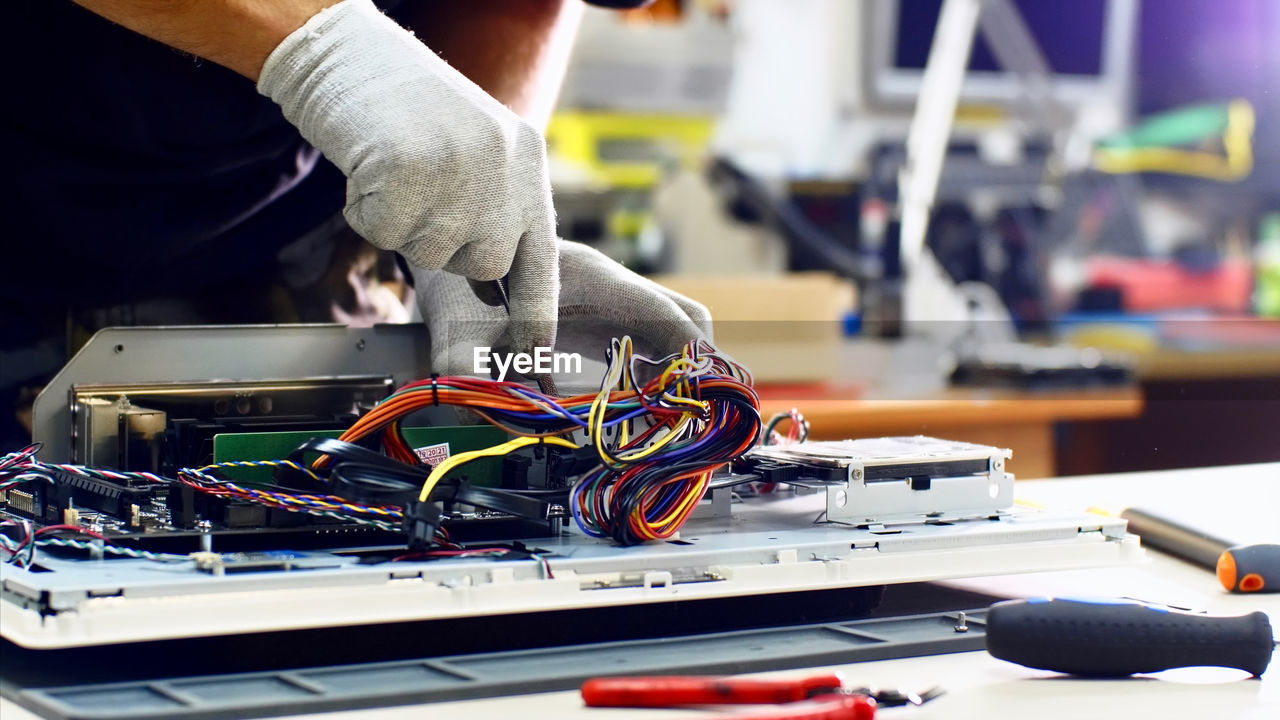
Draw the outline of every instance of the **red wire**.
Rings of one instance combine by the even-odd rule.
[[[104,541],[109,541],[111,539],[100,533],[78,526],[67,524],[59,524],[42,527],[34,532],[32,536],[39,536],[50,532],[63,531],[71,531],[86,535]]]

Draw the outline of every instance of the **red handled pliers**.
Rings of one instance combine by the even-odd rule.
[[[830,673],[798,678],[765,679],[699,676],[653,676],[597,678],[588,681],[580,688],[585,705],[596,707],[659,708],[747,704],[754,705],[777,705],[776,712],[750,714],[751,720],[872,720],[877,706],[920,705],[942,694],[942,690],[936,687],[919,694],[897,690],[875,691],[868,688],[849,688],[839,674]]]

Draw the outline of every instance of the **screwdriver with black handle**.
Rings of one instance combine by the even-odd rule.
[[[986,617],[986,645],[991,656],[1029,667],[1081,676],[1112,677],[1155,672],[1181,667],[1210,666],[1236,668],[1260,677],[1270,662],[1275,644],[1268,616],[1260,611],[1237,617],[1217,617],[1186,613],[1124,600],[1040,599],[1002,601],[991,606]]]

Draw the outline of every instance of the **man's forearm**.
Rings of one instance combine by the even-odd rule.
[[[490,94],[539,127],[544,126],[558,92],[582,10],[579,0],[456,0],[452,2],[416,2],[418,6],[412,27],[423,41]],[[157,41],[222,65],[256,81],[268,55],[288,35],[321,10],[341,0],[73,0],[84,8]]]
[[[288,35],[325,7],[336,4],[339,0],[74,0],[78,5],[136,32],[178,49],[220,64],[256,81],[268,55]]]
[[[488,93],[539,128],[544,128],[554,106],[583,11],[582,0],[439,0],[432,2],[418,2],[410,26],[424,43]]]

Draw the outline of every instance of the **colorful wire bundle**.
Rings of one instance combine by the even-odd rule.
[[[212,474],[216,470],[238,467],[287,467],[315,477],[313,472],[288,460],[242,461],[218,463],[195,469],[189,468],[178,471],[178,482],[202,493],[245,500],[262,505],[283,510],[352,521],[386,530],[397,531],[403,515],[400,507],[358,504],[337,496],[284,492],[243,486]]]
[[[595,408],[602,408],[611,385],[623,390],[634,388],[636,360],[666,367],[638,392],[642,403],[651,415],[649,428],[630,438],[630,421],[623,423],[612,443],[606,441],[603,412],[592,413],[591,438],[603,462],[572,489],[569,507],[582,532],[595,537],[610,537],[623,546],[671,537],[681,528],[708,489],[712,472],[751,449],[760,433],[759,402],[745,370],[701,341],[689,344],[681,355],[656,362],[633,355],[627,338],[612,347],[610,367]]]
[[[588,429],[588,417],[598,397],[597,393],[556,399],[517,383],[456,376],[445,376],[406,384],[358,420],[339,439],[346,442],[355,442],[378,434],[385,453],[391,458],[407,463],[421,463],[399,432],[400,419],[418,410],[437,405],[446,405],[466,408],[490,423],[518,436],[529,437],[551,437]],[[636,390],[611,392],[603,406],[597,409],[604,417],[603,427],[613,428],[624,422],[645,416],[648,412]]]
[[[711,472],[749,450],[760,432],[759,403],[747,371],[703,341],[690,342],[680,354],[656,360],[635,354],[630,337],[614,340],[608,354],[608,367],[600,392],[561,398],[548,396],[519,384],[463,377],[438,377],[405,385],[356,422],[340,439],[348,443],[376,437],[387,455],[407,463],[419,462],[400,433],[400,420],[416,410],[436,405],[463,406],[492,424],[520,437],[496,448],[455,455],[428,475],[420,496],[424,500],[447,471],[477,457],[506,453],[539,441],[574,448],[579,446],[564,437],[583,430],[599,458],[599,465],[574,486],[569,499],[570,510],[582,531],[594,537],[610,537],[624,545],[670,537],[683,525],[707,489]],[[642,365],[657,369],[656,376],[642,385],[637,382]],[[312,466],[323,467],[323,459]]]

